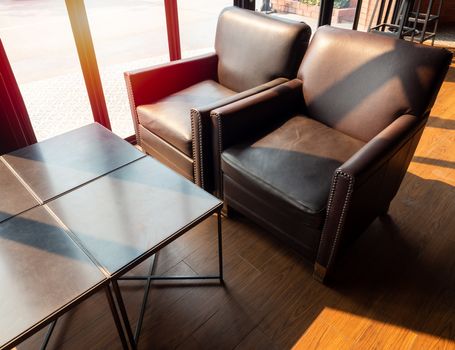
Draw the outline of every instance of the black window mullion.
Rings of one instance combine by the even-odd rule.
[[[318,26],[326,25],[330,25],[331,23],[332,14],[333,12],[334,0],[321,0],[320,14],[319,15]]]

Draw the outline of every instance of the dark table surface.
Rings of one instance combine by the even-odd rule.
[[[150,157],[146,157],[108,174],[88,184],[50,202],[49,207],[62,221],[103,268],[111,275],[122,273],[138,260],[152,254],[185,231],[194,223],[209,215],[222,205],[221,201]]]
[[[14,344],[29,336],[76,303],[107,284],[110,277],[121,274],[155,252],[221,207],[222,202],[155,160],[145,155],[98,124],[92,124],[2,156],[0,160],[0,248],[0,348],[6,344]]]
[[[99,124],[94,123],[80,128],[4,155],[3,159],[13,168],[20,177],[30,188],[41,202],[45,202],[51,199],[86,183],[145,155],[122,139],[110,132]]]
[[[0,224],[0,348],[26,334],[31,333],[65,307],[107,283],[106,277],[81,249],[74,242],[60,225],[48,212],[44,206],[39,206],[1,223]]]
[[[11,217],[19,214],[27,210],[39,205],[38,201],[34,198],[26,188],[14,174],[10,170],[0,158],[0,222],[1,222]]]

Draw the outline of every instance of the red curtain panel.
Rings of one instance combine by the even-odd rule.
[[[14,150],[37,142],[24,102],[9,62],[1,40],[0,41],[0,154],[8,153]]]

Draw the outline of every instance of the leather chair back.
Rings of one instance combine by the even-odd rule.
[[[218,22],[215,43],[215,49],[218,56],[218,79],[219,83],[237,92],[243,91],[265,83],[279,77],[283,77],[291,79],[295,77],[302,58],[307,48],[311,33],[311,29],[306,23],[291,22],[265,15],[256,12],[235,7],[229,7],[221,12]]]
[[[433,105],[438,89],[444,78],[451,55],[448,51],[411,43],[376,34],[327,27],[319,28],[315,34],[299,69],[298,76],[303,82],[303,93],[309,116],[362,141],[368,141],[401,115],[410,114],[420,117],[426,115]]]

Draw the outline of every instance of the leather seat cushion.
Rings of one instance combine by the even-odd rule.
[[[316,227],[321,226],[328,200],[331,183],[334,171],[364,145],[364,142],[344,134],[317,121],[301,115],[297,115],[288,120],[277,129],[258,140],[234,146],[224,151],[222,155],[222,169],[225,174],[243,186],[252,189],[256,195],[268,201],[276,201],[278,210],[287,210],[283,206],[291,206],[307,214],[308,224]]]
[[[210,80],[206,80],[180,91],[152,104],[142,105],[137,107],[139,122],[142,126],[175,147],[188,156],[192,158],[192,145],[191,118],[190,109],[201,107],[235,94],[235,92],[226,88],[214,81]]]

